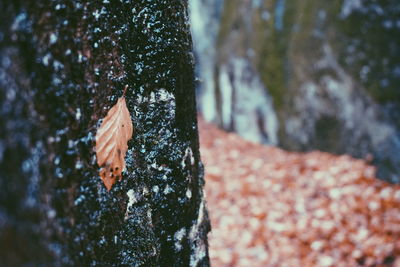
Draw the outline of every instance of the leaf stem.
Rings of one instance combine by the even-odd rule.
[[[125,85],[123,93],[123,97],[125,97],[126,91],[128,87],[128,85]]]

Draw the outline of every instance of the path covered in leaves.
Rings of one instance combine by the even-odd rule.
[[[374,178],[375,169],[364,162],[347,156],[337,156],[322,152],[300,153],[287,152],[277,148],[264,146],[248,142],[234,134],[226,133],[200,120],[201,153],[206,172],[206,196],[213,229],[209,237],[211,262],[213,267],[226,266],[286,266],[322,266],[391,266],[400,267],[400,187],[383,182]]]

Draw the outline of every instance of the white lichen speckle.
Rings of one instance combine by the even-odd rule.
[[[158,90],[157,95],[158,99],[161,101],[166,101],[175,100],[175,99],[174,95],[166,90],[167,89],[162,88]]]
[[[158,193],[159,191],[159,187],[157,185],[153,187],[152,190],[154,193]]]
[[[48,66],[49,64],[49,60],[51,59],[51,55],[49,53],[45,55],[42,59],[42,61],[43,65]]]
[[[155,94],[156,93],[152,92],[151,91],[150,96],[149,102],[151,103],[155,103],[156,101]]]
[[[81,112],[80,108],[77,108],[76,110],[75,117],[77,121],[79,121],[82,115]]]
[[[192,193],[190,189],[189,188],[186,192],[186,196],[189,200],[192,196]]]
[[[82,169],[83,167],[83,162],[79,160],[77,161],[76,161],[75,165],[75,169]]]
[[[64,66],[60,61],[56,60],[54,60],[53,63],[53,67],[55,71],[58,71],[64,68]]]
[[[97,9],[96,11],[91,14],[95,17],[96,20],[98,20],[101,14],[100,13]]]
[[[169,185],[166,185],[165,189],[164,189],[163,193],[166,195],[174,191]]]
[[[78,61],[80,64],[83,60],[83,56],[80,51],[78,54]]]
[[[174,102],[175,100],[175,96],[171,93],[166,90],[167,89],[162,88],[154,92],[151,92],[148,101],[151,103],[162,102],[160,101],[167,102],[171,101]],[[142,66],[137,65],[136,68],[138,70],[142,68]],[[147,99],[148,98],[143,98],[143,101],[146,101]]]
[[[58,38],[56,34],[52,33],[51,32],[49,39],[50,44],[55,44],[56,43]]]
[[[350,15],[356,10],[362,8],[362,1],[360,0],[345,0],[342,5],[342,9],[340,15],[341,18],[346,18]]]
[[[204,212],[205,206],[204,199],[200,202],[199,208],[199,212],[198,217],[196,221],[192,226],[189,235],[189,239],[191,243],[191,248],[192,252],[190,258],[190,266],[192,267],[198,266],[198,264],[206,255],[206,246],[199,234],[201,232],[199,228],[200,228],[204,221]]]
[[[129,210],[131,206],[138,202],[137,201],[137,200],[135,196],[135,191],[132,189],[130,189],[127,193],[128,198],[129,198],[127,207],[126,209],[125,218],[126,220],[129,216]]]
[[[189,147],[185,150],[185,154],[182,160],[181,164],[182,168],[185,168],[186,166],[186,159],[189,158],[190,160],[190,164],[193,165],[195,161],[193,155],[193,153],[190,147]]]
[[[143,195],[148,195],[149,193],[149,191],[147,187],[144,187],[143,190]]]
[[[49,209],[51,210],[47,211],[47,217],[50,219],[54,219],[56,216],[56,211],[53,209]]]
[[[185,228],[181,228],[181,229],[176,232],[175,231],[174,237],[175,243],[175,247],[176,251],[180,251],[182,248],[182,243],[181,243],[183,238],[186,234],[186,230]]]
[[[150,223],[152,220],[152,211],[150,207],[147,211],[147,218],[149,221]]]

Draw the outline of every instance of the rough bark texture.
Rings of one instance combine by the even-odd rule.
[[[9,266],[23,265],[83,266],[208,266],[207,235],[210,228],[203,193],[203,170],[199,154],[194,88],[193,60],[187,14],[187,4],[185,0],[60,1],[28,1],[2,0],[0,6],[3,14],[0,18],[0,191],[0,263]],[[128,144],[127,167],[123,181],[117,182],[108,193],[99,177],[94,150],[94,137],[103,117],[121,94],[125,84],[129,85],[126,96],[134,127],[134,137]]]
[[[380,177],[393,182],[400,182],[400,77],[400,51],[397,46],[400,41],[400,6],[397,0],[323,0],[288,1],[284,0],[230,0],[224,1],[190,0],[193,8],[201,5],[202,9],[192,8],[191,14],[196,52],[199,56],[199,74],[202,79],[199,101],[199,107],[207,121],[215,121],[223,128],[234,131],[250,140],[278,145],[286,149],[304,151],[316,149],[339,154],[348,154],[362,158],[372,155]]]

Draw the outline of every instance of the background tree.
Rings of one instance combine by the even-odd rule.
[[[9,266],[28,264],[88,266],[208,266],[207,235],[210,228],[202,188],[204,183],[202,165],[200,161],[195,104],[192,48],[185,0],[153,1],[146,0],[96,1],[49,0],[31,1],[2,0],[0,4],[3,14],[0,18],[0,120],[0,247],[0,262]],[[94,136],[102,120],[121,94],[125,85],[129,85],[126,97],[134,128],[126,159],[127,167],[122,179],[108,192],[99,177],[94,148]]]
[[[249,140],[276,145],[289,150],[303,151],[320,150],[338,154],[347,154],[360,158],[370,158],[378,168],[378,177],[393,182],[400,183],[400,89],[400,51],[397,46],[400,41],[400,6],[397,0],[366,0],[362,1],[344,0],[314,0],[296,1],[274,0],[245,1],[237,0],[221,1],[203,0],[191,0],[191,15],[195,50],[199,60],[198,71],[202,80],[199,97],[199,107],[206,120],[215,122],[225,129],[236,132]]]

